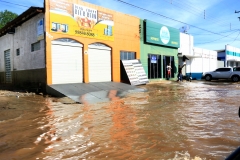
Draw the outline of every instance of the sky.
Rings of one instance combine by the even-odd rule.
[[[90,3],[123,13],[135,16],[142,19],[147,19],[173,28],[180,29],[183,27],[187,28],[186,32],[194,37],[194,47],[197,47],[212,50],[220,50],[225,49],[225,45],[229,44],[230,45],[235,47],[240,48],[240,17],[240,0],[146,0],[81,0]],[[5,0],[0,0],[0,11],[8,10],[15,13],[20,14],[32,6],[39,7],[43,7],[44,0],[13,0],[9,1]],[[239,11],[239,13],[235,13],[235,11]]]

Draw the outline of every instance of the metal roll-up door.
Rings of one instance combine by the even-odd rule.
[[[66,42],[52,41],[52,84],[57,84],[76,83],[82,83],[83,81],[83,75],[82,46],[80,43],[72,43]]]
[[[107,46],[89,45],[88,48],[88,54],[89,72],[89,82],[107,82],[111,81],[111,48],[107,47]]]

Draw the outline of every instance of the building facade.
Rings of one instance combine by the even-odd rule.
[[[203,72],[211,71],[216,69],[218,66],[217,56],[217,52],[212,50],[209,50],[201,48],[194,47],[194,37],[188,34],[182,33],[180,33],[180,47],[178,51],[179,60],[179,64],[182,64],[183,62],[183,56],[185,56],[189,59],[187,60],[186,61],[186,65],[183,69],[183,75],[188,76],[192,75],[191,76],[193,79],[200,80],[202,77]]]
[[[47,84],[78,83],[101,82],[110,81],[119,82],[121,81],[120,66],[120,61],[121,57],[127,57],[131,55],[135,59],[140,59],[140,45],[138,28],[139,26],[139,18],[114,11],[81,1],[74,0],[62,1],[47,0],[45,6],[46,10],[45,14],[46,22],[46,55],[47,77]]]
[[[44,86],[56,84],[79,83],[102,82],[126,82],[128,77],[122,73],[123,67],[120,60],[127,60],[140,59],[140,60],[149,80],[167,79],[167,65],[172,66],[170,78],[177,78],[178,66],[183,64],[183,56],[189,57],[183,70],[183,75],[191,75],[195,79],[200,79],[203,72],[213,70],[217,68],[217,52],[194,47],[193,44],[194,41],[193,36],[179,32],[179,30],[162,24],[142,19],[98,6],[83,1],[73,0],[56,1],[54,0],[45,0],[45,8],[33,7],[30,8],[0,30],[0,83],[7,83],[17,85],[25,84],[30,85]],[[225,61],[227,66],[239,66],[240,58],[240,49],[235,48],[227,45],[225,53],[219,53],[218,58]]]
[[[141,36],[138,38],[140,38],[141,48],[141,52],[140,59],[148,77],[150,80],[165,79],[167,78],[167,72],[166,68],[169,63],[172,69],[171,72],[171,78],[176,78],[177,76],[178,57],[177,56],[179,45],[179,32],[177,29],[170,27],[154,22],[147,20],[140,20],[141,25],[140,26],[140,30]]]
[[[45,9],[41,8],[32,7],[18,17],[4,28],[0,30],[0,50],[1,54],[0,59],[0,83],[19,84],[35,84],[44,86],[46,85],[72,83],[107,82],[110,81],[121,82],[120,60],[129,59],[140,59],[139,18],[114,11],[81,1],[73,0],[63,1],[45,0]]]
[[[196,75],[196,79],[200,79],[202,77],[202,73],[210,71],[212,71],[218,68],[217,51],[204,49],[200,48],[194,47],[194,54],[197,54],[202,56],[202,58],[198,59],[200,58],[195,59],[192,63],[192,69]]]
[[[229,45],[225,45],[225,50],[221,50],[217,51],[218,53],[218,60],[219,60],[224,62],[224,66],[227,67],[235,67],[240,66],[240,48],[237,48]]]
[[[27,84],[33,83],[37,85],[42,85],[46,84],[46,78],[45,55],[45,42],[42,33],[42,38],[39,39],[40,36],[37,32],[38,28],[42,30],[43,34],[43,21],[44,17],[43,8],[31,7],[25,12],[3,28],[1,29],[0,36],[0,83],[6,83],[18,85]]]

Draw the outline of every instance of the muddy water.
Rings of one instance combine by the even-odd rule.
[[[21,97],[0,97],[0,160],[19,159],[44,159],[48,160],[57,159],[69,159],[73,160],[86,159],[150,159],[173,159],[177,160],[188,159],[205,159],[218,160],[223,159],[233,151],[236,147],[240,145],[240,119],[237,114],[240,103],[240,84],[234,84],[226,82],[212,82],[208,83],[198,82],[186,82],[180,83],[175,82],[169,83],[150,84],[142,87],[149,90],[149,92],[130,94],[127,98],[120,99],[116,98],[115,101],[91,105],[83,104],[64,104],[53,98],[44,98],[39,96]]]

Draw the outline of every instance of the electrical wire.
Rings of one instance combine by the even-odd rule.
[[[240,30],[237,36],[234,40],[235,41],[231,42],[231,44],[234,43],[240,34]]]
[[[31,6],[26,6],[19,4],[9,2],[1,0],[0,1],[0,2],[7,3],[19,6],[24,7],[30,8],[29,7]]]
[[[157,13],[153,11],[151,11],[149,10],[135,5],[121,0],[114,0],[130,6],[136,8],[150,13],[156,15],[160,16],[173,21],[178,22],[183,24],[188,25],[195,28],[211,33],[217,35],[222,36],[224,38],[227,36],[211,31],[210,31],[206,29],[201,28],[187,23],[186,22],[182,22],[182,21],[171,18],[166,16],[159,13]]]
[[[225,22],[221,20],[210,15],[211,16],[206,16],[203,14],[205,10],[203,9],[201,10],[192,6],[193,5],[188,5],[190,4],[186,3],[183,1],[180,2],[178,1],[171,0],[171,4],[169,0],[163,0],[165,1],[176,7],[184,9],[184,11],[186,11],[190,13],[194,14],[198,16],[201,15],[199,16],[204,17],[204,19],[208,21],[211,20],[212,23],[213,21],[216,25],[216,23],[221,24],[225,24],[229,25],[229,23],[227,22]],[[234,14],[234,13],[235,12],[231,13]],[[219,1],[218,2],[219,4]],[[177,5],[178,4],[180,5]]]
[[[223,31],[219,32],[219,34],[224,33],[226,33],[236,31],[240,29],[232,29],[234,30]],[[197,35],[213,35],[211,34],[204,34],[200,33],[202,34],[196,33],[192,33],[190,34]]]
[[[228,37],[229,39],[228,35],[229,36],[236,32],[237,31],[234,32],[229,34],[223,37],[212,41],[201,43],[195,43],[198,44],[205,44],[217,41],[224,38]],[[237,36],[235,39],[236,41]],[[239,30],[238,31],[239,33]],[[232,38],[231,37],[231,39],[232,39]]]
[[[140,9],[153,14],[163,17],[167,19],[171,19],[170,20],[178,22],[183,24],[188,25],[195,28],[208,32],[212,34],[215,34],[221,36],[223,37],[219,39],[221,39],[227,37],[228,37],[228,35],[226,36],[219,33],[213,32],[199,27],[189,24],[188,23],[177,20],[163,15],[149,10],[139,7],[130,3],[128,3],[124,1],[120,0],[116,0],[116,1],[132,6],[132,7]],[[2,0],[0,0],[0,2],[7,3],[18,6],[22,7],[26,7],[29,8],[29,6],[21,5],[22,4],[13,3]],[[190,6],[188,9],[191,8],[195,9],[193,10],[198,10],[200,12],[202,11],[198,9],[193,7],[191,5],[187,4],[186,5]],[[236,41],[237,37],[239,36],[240,32],[239,32],[238,36],[235,38],[233,42]],[[219,40],[218,38],[217,40],[213,40],[215,41]],[[210,43],[211,42],[206,42],[206,43]],[[200,44],[204,44],[205,43],[200,43]],[[167,1],[169,0],[164,0]],[[183,3],[185,2],[180,2]],[[214,41],[210,41],[212,42]]]

